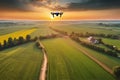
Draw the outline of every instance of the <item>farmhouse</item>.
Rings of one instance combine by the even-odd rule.
[[[89,42],[96,44],[100,43],[99,42],[99,40],[94,38],[95,37],[91,36],[89,37],[88,38]]]

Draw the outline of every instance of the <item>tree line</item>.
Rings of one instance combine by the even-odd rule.
[[[4,40],[2,45],[0,42],[0,51],[2,51],[2,50],[10,48],[16,46],[30,42],[35,41],[37,41],[39,38],[39,40],[50,39],[58,37],[61,37],[61,35],[57,34],[52,34],[54,33],[48,35],[42,36],[37,36],[33,38],[32,39],[30,35],[26,35],[25,39],[24,40],[23,36],[19,36],[19,38],[18,39],[14,38],[14,39],[11,37],[8,38],[8,40]],[[37,43],[36,42],[36,44],[37,44]]]
[[[120,26],[119,22],[118,24],[114,24],[102,23],[98,23],[99,26],[110,27],[120,27]]]
[[[80,37],[87,37],[91,36],[100,37],[113,39],[120,39],[120,36],[119,35],[111,34],[107,34],[101,33],[99,34],[95,33],[91,33],[87,32],[83,34],[84,33],[78,33],[72,32],[71,36],[72,34],[73,36],[73,34]]]
[[[4,40],[2,45],[2,43],[0,43],[0,51],[5,49],[13,47],[19,45],[27,43],[32,41],[36,41],[38,39],[36,37],[32,39],[31,40],[31,36],[30,35],[26,35],[25,39],[24,40],[23,36],[19,36],[17,40],[17,38],[12,39],[14,38],[10,37],[9,36],[8,40]]]
[[[50,39],[58,37],[61,37],[61,35],[52,33],[52,34],[47,35],[43,36],[39,36],[38,38],[39,40]]]
[[[115,57],[118,57],[117,53],[114,51],[107,49],[102,48],[94,45],[80,40],[78,36],[72,36],[71,34],[70,38],[75,41],[82,45],[83,46],[85,46],[86,47],[94,50],[108,55]]]
[[[116,46],[108,44],[103,42],[102,44],[110,49],[115,51],[119,53],[120,53],[120,51]]]
[[[63,35],[67,35],[69,34],[65,31],[60,30],[50,27],[49,28]]]

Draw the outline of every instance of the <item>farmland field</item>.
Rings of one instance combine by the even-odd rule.
[[[3,43],[3,41],[8,39],[10,37],[14,38],[18,38],[19,36],[23,36],[25,39],[26,35],[30,34],[36,30],[35,28],[32,29],[22,30],[14,32],[9,34],[3,35],[0,36],[0,42]]]
[[[69,32],[69,33],[73,32],[86,33],[86,32],[93,33],[99,33],[112,34],[120,34],[120,28],[118,27],[107,27],[99,26],[96,24],[65,24],[67,25],[58,24],[60,25],[54,24],[55,25],[51,27],[55,27],[53,28],[57,29]]]
[[[48,59],[49,63],[48,68],[48,75],[47,79],[50,80],[81,80],[79,79],[86,80],[114,80],[113,76],[108,73],[93,61],[87,57],[81,52],[72,46],[70,44],[66,43],[66,40],[59,38],[55,39],[52,39],[43,41],[41,42],[45,45],[47,52],[48,50]]]
[[[114,66],[120,66],[120,58],[113,57],[94,50],[83,46],[72,40],[67,36],[63,36],[52,39],[46,38],[48,39],[41,39],[41,41],[45,47],[45,50],[47,54],[48,59],[48,63],[46,75],[46,80],[116,80],[115,76],[111,74],[104,69],[97,63],[89,57],[85,55],[85,53],[81,50],[83,50],[88,53],[106,66],[112,70]],[[42,50],[41,50],[35,46],[35,42],[28,42],[30,43],[25,43],[21,45],[3,50],[4,51],[0,51],[0,80],[39,80],[40,74],[40,70],[42,70],[41,66],[42,66],[44,60],[44,56],[43,55]],[[95,24],[87,23],[78,24],[63,22],[44,22],[46,23],[40,22],[35,22],[37,23],[28,24],[28,23],[17,25],[17,24],[13,26],[9,24],[6,28],[5,25],[1,26],[0,24],[0,43],[4,43],[2,42],[10,37],[15,38],[19,38],[17,37],[22,36],[25,38],[27,34],[30,34],[31,38],[49,35],[53,33],[54,34],[60,33],[55,31],[50,28],[51,27],[52,27],[56,29],[68,32],[68,34],[72,32],[86,33],[86,32],[98,34],[102,33],[107,34],[115,34],[119,35],[120,33],[120,28],[118,27],[111,27],[99,26],[96,22]],[[108,44],[114,45],[120,48],[120,41],[116,39],[104,38],[102,38],[103,41]],[[104,45],[100,44],[94,44],[92,45],[98,46],[105,49],[110,49]],[[88,42],[87,38],[83,37],[79,38],[83,41]]]
[[[73,45],[76,46],[82,49],[83,50],[84,50],[93,56],[100,61],[105,64],[110,68],[112,69],[115,65],[116,66],[120,65],[120,59],[106,55],[104,54],[90,49],[82,46],[75,42],[69,39],[70,40],[65,41],[67,42],[75,44]]]
[[[3,35],[15,32],[21,30],[29,29],[35,26],[31,25],[33,26],[29,25],[14,25],[10,26],[6,25],[1,25],[0,23],[0,36]]]
[[[52,33],[58,33],[50,29],[49,28],[47,25],[41,25],[39,26],[38,26],[36,31],[31,34],[32,37],[39,36],[41,36],[42,34],[42,36],[51,34]]]
[[[22,45],[18,47],[16,47],[2,51],[0,53],[0,79],[3,80],[38,80],[39,76],[41,62],[42,60],[42,56],[43,56],[40,50],[36,48],[34,43],[27,43],[29,44]]]
[[[103,42],[105,42],[105,43],[113,45],[119,48],[120,50],[120,40],[112,39],[102,38]]]
[[[120,32],[120,28],[118,27],[106,27],[96,26],[96,24],[90,24],[92,25],[84,24],[75,24],[75,25],[73,24],[71,25],[62,25],[52,26],[56,29],[63,30],[63,31],[67,31],[69,33],[73,31],[76,32],[81,32],[79,33],[84,32],[82,33],[89,32],[96,33],[100,34],[98,33],[113,34],[119,34]],[[112,57],[96,51],[90,49],[82,46],[77,43],[74,42],[73,44],[75,44],[80,48],[86,51],[96,58],[100,61],[107,65],[108,67],[112,69],[115,65],[116,66],[120,65],[120,59]],[[112,39],[102,38],[105,43],[117,46],[119,48],[120,43],[119,40]],[[102,48],[109,49],[103,45],[99,45],[101,44],[97,45],[98,46]],[[87,41],[86,38],[80,38],[81,40],[86,41]],[[111,29],[113,30],[110,30]],[[70,42],[71,44],[71,41]]]

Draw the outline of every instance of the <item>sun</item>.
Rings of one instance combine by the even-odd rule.
[[[50,14],[50,19],[53,20],[55,18],[51,15]]]
[[[51,21],[58,21],[63,19],[60,17],[54,17],[51,15],[49,16]]]

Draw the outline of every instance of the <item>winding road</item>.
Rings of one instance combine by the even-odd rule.
[[[47,66],[48,61],[47,58],[46,51],[44,47],[41,42],[39,42],[42,48],[42,53],[43,51],[44,56],[41,69],[40,73],[39,80],[46,80],[46,76]]]

